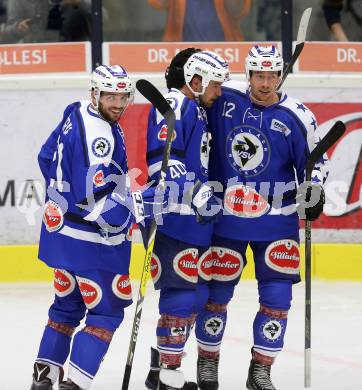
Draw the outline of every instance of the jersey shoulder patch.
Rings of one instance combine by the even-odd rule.
[[[317,126],[316,120],[314,115],[307,106],[298,100],[289,96],[285,95],[285,97],[280,104],[281,107],[284,107],[291,111],[303,124],[307,130],[315,130]]]

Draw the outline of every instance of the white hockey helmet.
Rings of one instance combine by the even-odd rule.
[[[196,97],[204,94],[207,87],[211,81],[224,82],[229,79],[229,67],[227,62],[220,56],[214,52],[210,51],[201,51],[191,55],[183,67],[185,80],[186,84],[195,96]],[[202,92],[195,92],[190,85],[192,80],[195,75],[201,76],[202,82]]]
[[[99,65],[93,72],[91,78],[91,90],[95,92],[97,103],[98,104],[100,96],[100,92],[105,92],[122,93],[129,94],[128,104],[133,100],[135,90],[134,85],[132,81],[123,67],[119,65],[109,66],[103,65]]]
[[[249,51],[247,56],[245,60],[245,69],[247,81],[251,80],[250,79],[251,71],[275,71],[280,72],[281,77],[283,70],[283,59],[276,47],[271,45],[267,46],[263,46],[255,45]]]

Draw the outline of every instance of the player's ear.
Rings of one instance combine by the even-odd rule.
[[[202,90],[202,80],[200,76],[195,75],[191,81],[190,85],[193,90],[193,91],[197,92],[201,92]]]

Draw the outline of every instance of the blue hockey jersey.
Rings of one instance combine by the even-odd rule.
[[[52,267],[70,270],[75,272],[84,269],[102,269],[121,274],[128,274],[130,254],[130,243],[127,237],[128,229],[134,218],[125,203],[113,200],[120,197],[124,199],[128,190],[127,161],[123,133],[118,124],[111,124],[101,118],[88,101],[71,104],[66,108],[62,120],[43,146],[38,157],[40,167],[47,184],[47,193],[39,246],[39,258]]]
[[[295,202],[297,185],[304,181],[306,161],[317,142],[314,131],[317,125],[314,115],[304,104],[282,93],[279,102],[269,107],[259,106],[251,102],[248,91],[242,91],[242,84],[234,81],[229,81],[223,85],[223,94],[208,112],[209,125],[212,136],[212,145],[210,154],[209,171],[210,180],[219,181],[223,187],[224,214],[214,226],[215,234],[233,239],[242,240],[267,241],[285,238],[298,234],[299,222]],[[312,176],[314,182],[322,184],[328,174],[324,163],[327,159],[325,155],[324,161],[320,161],[316,166]]]
[[[178,240],[195,245],[205,246],[210,244],[212,228],[210,225],[202,225],[197,222],[194,214],[190,207],[191,194],[193,185],[198,179],[203,183],[208,180],[208,163],[210,135],[207,131],[206,122],[206,112],[194,101],[189,99],[177,89],[172,89],[165,96],[175,113],[176,121],[166,179],[170,183],[171,191],[178,190],[179,196],[170,208],[171,212],[164,217],[163,224],[158,227],[161,232]],[[158,182],[167,132],[167,127],[163,118],[153,106],[149,115],[147,137],[147,160],[149,177]]]

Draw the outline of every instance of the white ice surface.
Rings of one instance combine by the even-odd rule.
[[[336,283],[314,282],[312,288],[312,390],[352,390],[362,389],[362,283]],[[1,352],[0,373],[0,390],[26,390],[30,389],[32,367],[44,326],[47,320],[47,311],[52,299],[52,287],[48,284],[0,284],[0,348]],[[252,322],[258,307],[256,285],[253,281],[244,281],[239,284],[234,297],[229,307],[229,318],[222,348],[220,368],[220,390],[234,390],[245,389],[245,385],[252,341]],[[277,390],[300,390],[304,388],[304,285],[300,284],[294,287],[294,296],[293,307],[290,313],[284,351],[278,357],[272,369],[272,377]],[[135,304],[126,311],[125,320],[117,332],[109,351],[92,386],[92,390],[121,390],[123,376]],[[137,345],[129,390],[145,389],[144,380],[148,371],[150,345],[155,343],[155,328],[158,317],[157,301],[158,294],[149,283],[143,310],[142,322]],[[195,380],[196,364],[196,346],[194,337],[192,334],[186,347],[187,355],[183,362],[183,370],[188,380]],[[138,286],[134,285],[134,295],[137,296]]]

